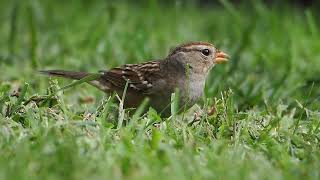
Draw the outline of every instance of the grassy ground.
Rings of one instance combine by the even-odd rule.
[[[269,6],[256,2],[236,7],[222,0],[214,7],[197,7],[192,4],[185,5],[178,3],[169,7],[157,5],[156,1],[151,1],[140,6],[126,3],[109,4],[104,1],[89,3],[85,1],[0,1],[0,70],[0,179],[85,179],[89,178],[102,179],[165,179],[213,179],[320,179],[320,114],[319,109],[320,83],[320,41],[317,11],[283,5]],[[130,120],[125,127],[116,121],[118,111],[114,100],[110,99],[94,88],[87,85],[80,85],[52,95],[59,88],[71,82],[64,80],[51,80],[38,74],[37,70],[59,68],[74,70],[96,71],[127,63],[142,62],[149,59],[165,57],[169,49],[179,43],[194,40],[200,40],[212,42],[232,56],[232,62],[227,65],[216,66],[207,81],[206,96],[197,108],[203,110],[200,122],[190,125],[193,115],[187,114],[183,120],[178,116],[164,122],[158,114],[151,109],[143,116],[138,111],[133,117],[125,116],[124,120]],[[210,116],[205,113],[207,106],[216,106],[216,112]],[[16,88],[20,88],[19,98],[11,95]],[[157,127],[150,125],[154,122],[160,122]]]

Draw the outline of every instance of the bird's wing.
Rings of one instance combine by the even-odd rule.
[[[153,86],[152,82],[156,77],[161,76],[160,69],[160,61],[151,61],[146,63],[138,64],[129,64],[119,67],[114,68],[108,71],[103,71],[102,79],[109,82],[113,85],[119,88],[123,89],[126,85],[127,82],[128,84],[128,88],[132,90],[139,91],[146,94],[150,94],[150,90]]]

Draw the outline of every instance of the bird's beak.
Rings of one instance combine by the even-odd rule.
[[[215,60],[214,60],[216,64],[220,64],[225,62],[229,62],[228,61],[230,57],[230,56],[225,53],[221,51],[217,51],[216,53]]]

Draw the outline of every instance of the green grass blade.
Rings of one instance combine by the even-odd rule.
[[[79,85],[83,83],[87,83],[91,81],[99,79],[101,75],[99,74],[91,74],[79,80],[76,80],[76,81],[69,84],[57,90],[57,92],[65,90],[75,86]]]

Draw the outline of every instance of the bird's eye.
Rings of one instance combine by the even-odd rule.
[[[203,49],[201,52],[203,55],[208,56],[210,55],[210,50],[208,49]]]

